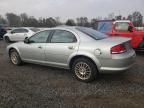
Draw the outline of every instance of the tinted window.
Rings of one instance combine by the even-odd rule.
[[[129,23],[125,22],[117,22],[115,25],[115,29],[118,31],[128,31]]]
[[[77,27],[76,29],[85,34],[97,40],[100,40],[108,37],[108,36],[97,31],[90,28],[81,27]]]
[[[53,43],[71,43],[76,42],[76,37],[70,32],[62,30],[56,30],[53,35],[51,41]]]
[[[26,29],[16,29],[11,32],[13,33],[28,33],[28,30]]]
[[[11,33],[19,33],[19,29],[14,29],[16,30],[12,30]]]
[[[109,22],[107,21],[103,22],[98,22],[98,26],[97,30],[104,33],[109,32],[113,31],[112,30],[112,22],[110,20]]]
[[[49,35],[50,35],[50,31],[44,31],[40,32],[36,34],[30,38],[29,39],[30,43],[46,43]]]
[[[34,31],[32,32],[37,32],[41,30],[37,28],[30,28],[30,30]]]
[[[21,29],[21,31],[20,29],[21,33],[28,33],[28,30],[26,29]]]

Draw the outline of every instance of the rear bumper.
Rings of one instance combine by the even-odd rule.
[[[135,51],[132,50],[131,52],[123,54],[118,55],[114,55],[113,54],[112,59],[105,61],[104,67],[103,65],[100,69],[100,73],[114,73],[121,72],[127,70],[132,67],[135,61],[135,57],[136,57]]]
[[[131,68],[134,64],[133,62],[133,64],[123,67],[112,68],[106,67],[102,67],[100,73],[119,73],[124,72]]]

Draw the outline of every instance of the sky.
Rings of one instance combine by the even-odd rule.
[[[109,15],[107,14],[114,13],[115,15],[119,15],[120,14],[124,16],[127,16],[135,11],[140,11],[144,17],[144,0],[0,0],[0,15],[4,15],[9,12],[12,12],[17,14],[26,13],[30,16],[35,16],[36,18],[45,17],[43,18],[50,17],[55,17],[59,16],[61,19],[62,20],[66,20],[72,18],[82,17],[85,16],[91,19],[91,18],[95,18],[99,16],[106,17]]]

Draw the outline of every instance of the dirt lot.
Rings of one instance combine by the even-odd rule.
[[[73,78],[72,74],[67,70],[65,70],[54,68],[42,66],[30,64],[26,64],[20,67],[14,66],[9,62],[6,56],[5,52],[6,44],[2,41],[0,41],[0,108],[70,108],[114,108],[118,107],[123,108],[144,108],[144,54],[138,54],[136,60],[136,64],[128,71],[124,73],[120,74],[102,75],[95,81],[91,83],[87,84],[80,82]]]

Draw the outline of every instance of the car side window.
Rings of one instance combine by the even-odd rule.
[[[117,22],[116,24],[115,22],[115,27],[116,31],[123,32],[127,32],[129,27],[129,23],[125,22]]]
[[[56,30],[53,35],[51,39],[51,43],[73,43],[77,41],[76,37],[75,36],[75,35],[68,31],[62,30]]]
[[[15,29],[10,32],[12,33],[19,33],[19,29]]]
[[[10,32],[14,33],[28,33],[28,30],[26,29],[16,29]]]
[[[20,29],[20,32],[23,33],[28,33],[28,30],[26,29]]]
[[[46,43],[49,35],[50,35],[51,31],[44,31],[37,33],[31,37],[29,38],[29,42],[32,43]]]

